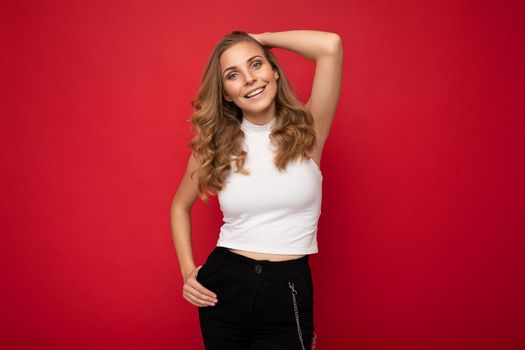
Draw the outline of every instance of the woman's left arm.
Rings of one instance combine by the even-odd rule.
[[[313,79],[311,95],[306,105],[314,117],[320,144],[323,144],[328,136],[335,113],[341,89],[343,58],[343,49],[342,40],[339,35],[335,33],[310,30],[291,30],[293,31],[273,32],[267,32],[259,34],[249,34],[262,44],[269,47],[275,47],[290,50],[316,62],[315,74]]]

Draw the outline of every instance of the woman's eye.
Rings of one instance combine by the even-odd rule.
[[[231,73],[226,77],[231,80],[232,77],[235,77],[235,72]]]
[[[227,78],[227,79],[231,80],[235,75],[235,73],[232,73],[228,75]],[[260,65],[258,66],[259,68],[262,64],[261,62],[257,61],[253,63],[252,66],[252,67],[256,65],[256,64]]]

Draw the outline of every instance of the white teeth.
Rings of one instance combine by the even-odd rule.
[[[264,88],[260,88],[256,90],[251,93],[246,95],[246,97],[251,97],[258,94],[264,90]]]

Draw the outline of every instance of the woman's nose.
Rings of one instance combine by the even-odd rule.
[[[245,78],[246,84],[249,84],[253,82],[254,79],[255,81],[255,78],[250,74],[252,73],[248,73]]]

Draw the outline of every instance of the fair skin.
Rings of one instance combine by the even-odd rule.
[[[275,114],[275,97],[277,93],[277,85],[278,73],[272,69],[270,62],[265,58],[262,50],[257,44],[250,42],[241,42],[230,47],[221,55],[220,62],[221,75],[223,86],[225,99],[237,105],[243,112],[243,117],[255,124],[264,124],[272,120]],[[256,96],[249,98],[244,95],[260,87],[264,87],[264,91]]]
[[[316,66],[311,95],[306,105],[314,118],[314,127],[318,141],[311,157],[319,166],[324,145],[331,127],[340,92],[343,56],[342,42],[338,34],[318,31],[300,30],[279,32],[269,32],[249,35],[266,46],[288,49],[316,62]],[[238,43],[227,49],[220,59],[225,98],[241,108],[246,119],[256,124],[263,124],[270,121],[275,115],[275,99],[278,75],[271,67],[258,46],[252,43]],[[191,209],[198,196],[198,172],[192,179],[189,174],[198,167],[199,161],[192,153],[188,161],[186,169],[178,189],[172,201],[170,212],[173,238],[184,281],[183,296],[191,304],[201,307],[214,305],[218,300],[216,294],[202,285],[195,278],[201,266],[195,267],[191,244]],[[235,252],[259,260],[280,261],[299,258],[304,255],[283,255],[259,253],[230,249]],[[260,86],[265,86],[265,91],[256,99],[246,99],[245,94]],[[248,59],[257,55],[262,55],[247,62]],[[236,68],[223,72],[228,68],[233,66]]]

